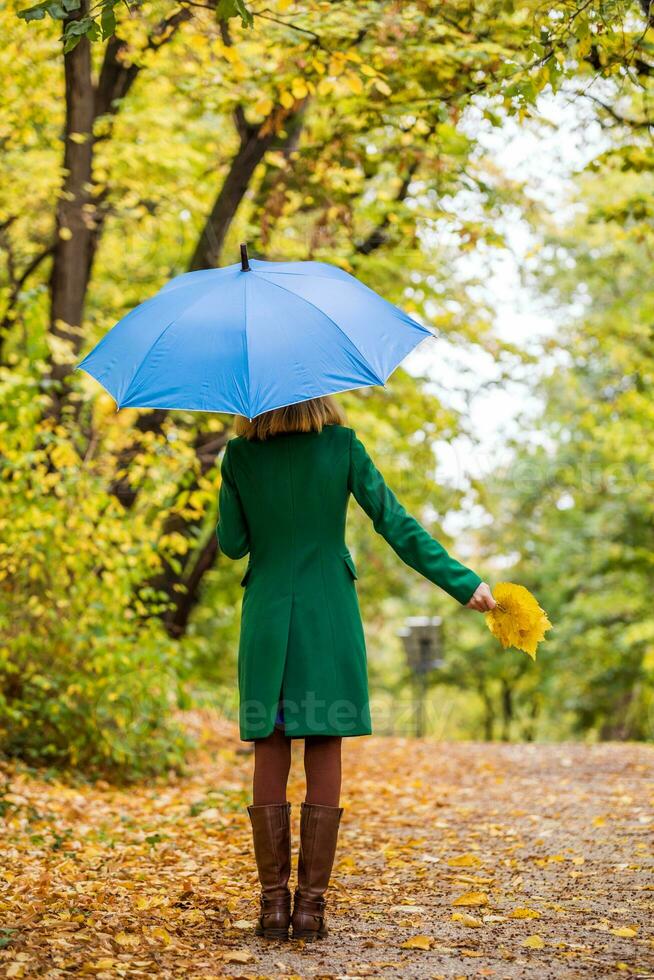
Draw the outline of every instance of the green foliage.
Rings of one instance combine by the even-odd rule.
[[[128,12],[135,12],[138,5],[127,0],[102,0],[90,7],[81,0],[41,0],[34,5],[17,11],[18,17],[27,22],[43,20],[47,15],[55,21],[65,22],[63,35],[64,52],[72,51],[84,36],[90,41],[105,40],[114,35],[117,26],[116,7],[124,5]],[[252,27],[254,22],[253,15],[244,0],[218,0],[215,7],[215,15],[218,22],[239,18],[243,27]],[[77,11],[81,11],[81,15],[77,17],[73,16]],[[211,9],[208,3],[205,9]]]
[[[116,27],[115,6],[127,0],[103,0],[92,8],[92,13],[84,14],[83,0],[41,0],[36,5],[18,11],[18,16],[27,22],[45,19],[46,14],[55,21],[65,22],[63,34],[64,48],[65,53],[72,51],[84,36],[92,41],[101,39],[106,40],[115,33]],[[80,16],[74,16],[78,11],[82,12]]]
[[[44,0],[30,7],[18,12],[18,16],[27,21],[38,20],[42,20],[47,14],[55,20],[63,20],[72,12],[79,9],[81,0],[63,0],[61,4],[55,0]]]
[[[0,458],[0,635],[0,743],[4,751],[34,762],[71,766],[128,777],[180,764],[187,742],[172,719],[180,697],[178,675],[183,652],[168,638],[148,604],[139,596],[138,585],[161,562],[156,553],[158,520],[138,511],[126,518],[116,500],[107,491],[101,475],[80,458],[64,427],[40,420],[38,391],[18,366],[0,379]]]
[[[230,20],[228,19],[239,17],[244,27],[252,27],[253,23],[253,16],[251,11],[243,0],[218,0],[216,8],[216,15],[219,20]]]
[[[570,309],[570,320],[547,350],[549,366],[538,392],[545,408],[536,420],[524,419],[524,432],[538,431],[537,443],[523,436],[514,444],[515,456],[509,468],[496,472],[494,481],[478,488],[481,498],[495,518],[485,545],[490,557],[500,539],[505,553],[520,556],[511,573],[537,594],[556,625],[539,658],[538,671],[518,693],[523,703],[537,692],[554,722],[559,711],[569,731],[616,738],[652,738],[654,734],[654,617],[650,598],[654,571],[654,413],[651,395],[654,378],[652,263],[654,183],[651,172],[625,174],[615,156],[579,179],[575,203],[577,216],[565,226],[552,226],[544,240],[534,276],[539,287],[557,309]]]

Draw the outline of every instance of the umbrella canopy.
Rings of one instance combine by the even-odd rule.
[[[95,378],[112,396],[119,407],[141,407],[235,413],[252,418],[268,410],[357,387],[384,384],[399,362],[431,332],[343,270],[321,262],[276,262],[249,260],[244,249],[242,263],[218,269],[188,273],[174,278],[153,297],[127,314],[77,366]]]

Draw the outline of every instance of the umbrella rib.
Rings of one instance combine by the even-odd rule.
[[[266,280],[270,284],[291,294],[298,300],[307,304],[317,310],[322,316],[326,317],[347,340],[357,352],[364,366],[374,377],[377,383],[384,385],[386,381],[379,377],[377,373],[366,360],[362,352],[354,342],[340,326],[326,312],[306,298],[298,295],[291,290],[277,283]]]
[[[317,272],[297,272],[278,270],[273,269],[269,270],[257,270],[254,268],[252,269],[259,275],[281,275],[294,276],[304,278],[318,278],[339,281],[337,277],[321,274]],[[344,273],[348,276],[348,280],[344,281],[351,281],[359,285],[366,285],[354,277],[349,273],[337,266],[332,267]]]
[[[124,392],[123,397],[126,399],[134,382],[150,354],[156,345],[179,317],[176,317],[167,324],[157,336],[141,359]],[[135,392],[131,392],[133,397]],[[118,408],[122,407],[119,403]]]
[[[244,316],[244,331],[245,349],[246,371],[247,375],[246,380],[247,400],[248,414],[252,409],[250,397],[250,370],[249,347],[248,335],[247,314],[247,286],[248,278],[246,275],[244,282],[243,294]]]

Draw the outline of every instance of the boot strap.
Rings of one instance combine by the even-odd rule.
[[[295,908],[300,911],[320,916],[324,914],[326,902],[325,897],[319,897],[314,899],[306,897],[299,892],[295,892]]]
[[[286,896],[270,897],[263,895],[262,894],[260,903],[262,911],[270,911],[276,909],[285,909],[290,908],[290,894]]]

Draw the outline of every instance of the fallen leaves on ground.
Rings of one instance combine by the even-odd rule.
[[[460,922],[464,925],[473,928],[482,928],[484,923],[480,920],[466,913],[457,913],[452,913],[451,920],[456,922]]]
[[[61,978],[73,976],[194,978],[229,977],[383,977],[529,980],[644,975],[654,970],[652,858],[652,748],[644,745],[475,745],[383,738],[346,740],[344,755],[345,810],[335,876],[329,899],[330,937],[318,944],[266,942],[252,935],[257,913],[257,893],[247,812],[252,751],[229,728],[206,722],[205,744],[187,774],[127,788],[70,781],[11,765],[0,769],[0,802],[5,821],[0,856],[0,976]],[[300,744],[295,744],[290,800],[302,800]],[[296,857],[299,807],[294,807],[294,853]]]
[[[484,906],[488,904],[489,900],[487,895],[483,892],[469,891],[454,900],[452,904],[455,906]]]
[[[407,949],[412,949],[429,950],[433,944],[434,941],[432,937],[424,935],[419,935],[411,937],[401,944],[401,947]]]

